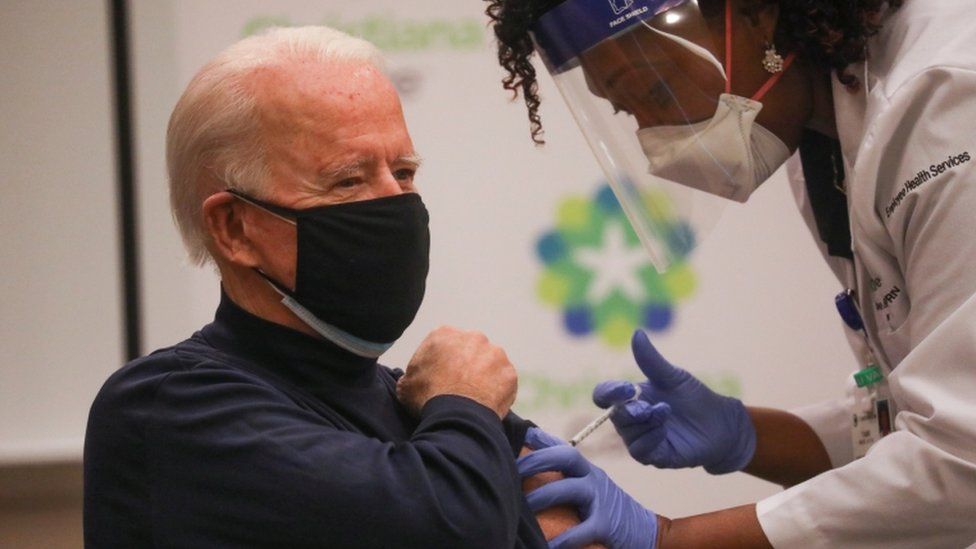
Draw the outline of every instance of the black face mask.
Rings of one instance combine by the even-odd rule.
[[[293,291],[259,271],[284,298],[282,303],[325,338],[357,355],[375,358],[391,346],[412,322],[423,299],[429,264],[429,246],[428,213],[418,193],[408,193],[375,199],[296,210],[267,203],[250,197],[236,190],[227,190],[241,199],[297,225],[296,287]]]

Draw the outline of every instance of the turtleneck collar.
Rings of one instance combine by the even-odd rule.
[[[367,386],[375,379],[377,367],[376,359],[363,358],[338,347],[330,342],[263,319],[248,312],[236,304],[222,289],[221,300],[216,312],[214,322],[201,329],[201,335],[216,348],[256,363],[260,366],[298,386],[313,390],[325,384],[340,384],[350,386]]]

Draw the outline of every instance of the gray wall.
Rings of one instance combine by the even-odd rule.
[[[0,544],[3,548],[81,546],[81,448],[88,408],[102,381],[123,362],[109,35],[107,9],[104,0],[1,0],[0,5],[0,229],[0,264],[4,265],[0,285]]]
[[[104,378],[122,363],[118,234],[107,11],[102,0],[5,0],[0,25],[0,121],[0,232],[0,260],[4,270],[0,290],[0,462],[50,457],[79,458],[88,406]]]

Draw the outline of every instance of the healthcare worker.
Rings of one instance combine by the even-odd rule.
[[[741,471],[784,485],[786,490],[752,505],[671,521],[620,497],[621,489],[570,447],[539,434],[535,452],[520,463],[522,473],[560,469],[568,478],[532,492],[531,505],[576,504],[585,520],[552,544],[572,548],[595,539],[616,547],[964,547],[976,542],[976,119],[976,1],[955,0],[491,0],[488,9],[499,44],[499,61],[510,72],[503,85],[525,97],[534,140],[542,141],[533,56],[539,54],[567,102],[643,243],[661,270],[688,250],[689,231],[675,235],[661,222],[660,199],[648,202],[646,195],[666,196],[679,213],[695,210],[685,191],[743,202],[785,162],[799,208],[829,264],[847,291],[836,298],[861,367],[843,398],[791,412],[745,407],[740,401],[715,394],[687,372],[665,360],[640,331],[633,339],[634,358],[647,378],[636,401],[630,383],[606,381],[593,392],[598,406],[616,406],[611,419],[635,460],[662,468],[703,467],[713,475]]]

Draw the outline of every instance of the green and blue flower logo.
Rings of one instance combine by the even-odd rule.
[[[537,283],[538,296],[544,303],[560,309],[565,329],[573,336],[582,337],[595,333],[610,347],[626,347],[634,330],[639,327],[655,332],[666,331],[673,323],[676,304],[689,298],[696,290],[696,278],[689,264],[683,259],[674,263],[665,273],[659,274],[649,260],[610,187],[603,184],[592,199],[577,196],[564,199],[558,207],[555,228],[538,238],[536,251],[545,268]],[[670,218],[654,220],[669,227],[679,256],[685,258],[695,242],[691,229],[683,220],[666,213]],[[663,195],[644,195],[648,212],[670,212],[668,198]]]

